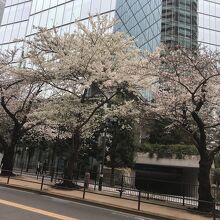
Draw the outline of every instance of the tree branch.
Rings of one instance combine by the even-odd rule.
[[[103,101],[94,108],[92,112],[88,117],[83,123],[79,125],[79,129],[80,129],[89,122],[89,121],[97,111],[98,110],[103,106],[104,106],[104,104],[108,103],[110,100],[118,94],[118,91],[117,91],[107,99],[104,100],[106,101]]]
[[[19,124],[18,120],[17,119],[13,113],[8,109],[6,103],[5,102],[5,98],[3,95],[1,98],[1,104],[4,110],[8,115],[14,122],[15,124]]]

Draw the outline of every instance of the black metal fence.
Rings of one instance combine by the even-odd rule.
[[[193,208],[197,207],[199,202],[198,197],[198,185],[192,185],[188,183],[182,183],[171,181],[164,181],[153,179],[141,179],[146,187],[137,188],[135,182],[135,178],[121,175],[122,176],[116,178],[108,175],[104,173],[101,183],[100,181],[100,177],[97,173],[87,174],[79,172],[76,179],[72,180],[65,180],[62,173],[53,173],[53,175],[49,172],[38,173],[37,176],[34,170],[33,170],[28,173],[15,169],[14,171],[15,175],[9,175],[3,178],[6,184],[10,184],[10,180],[14,180],[32,183],[36,185],[36,188],[42,191],[46,187],[53,187],[57,189],[69,189],[69,184],[62,184],[64,181],[73,184],[76,190],[82,191],[82,198],[85,199],[87,192],[92,193],[97,193],[135,201],[137,202],[137,209],[140,210],[142,203],[152,203],[161,204],[173,207],[184,208]],[[205,201],[201,201],[212,207],[212,211],[208,214],[213,217],[214,220],[220,217],[220,205],[219,201],[220,197],[220,191],[218,187],[212,187],[213,202]],[[20,178],[22,174],[25,178]],[[113,177],[114,181],[112,181]]]
[[[190,204],[190,199],[194,200],[198,200],[198,185],[194,185],[190,183],[160,180],[160,179],[140,178],[136,181],[135,177],[133,177],[122,175],[118,176],[114,176],[112,181],[112,176],[108,173],[104,171],[101,185],[102,190],[108,192],[119,192],[119,189],[122,189],[124,195],[133,196],[133,190],[146,192],[148,193],[148,197],[153,199],[160,200],[165,200],[170,201],[171,198],[176,198],[172,201],[180,201],[176,203],[184,203],[183,199],[189,201],[185,204]],[[62,171],[56,171],[52,172],[47,170],[42,172],[37,173],[35,169],[29,169],[29,173],[23,170],[21,173],[21,169],[14,169],[14,172],[18,175],[23,175],[21,174],[27,175],[34,176],[38,177],[43,175],[47,177],[52,182],[58,183],[62,181],[64,176]],[[94,190],[98,190],[100,183],[100,173],[90,173],[90,179],[89,177],[90,188],[93,188]],[[220,200],[220,188],[215,185],[212,188],[212,195],[216,202]],[[75,181],[79,182],[79,183],[84,181],[86,171],[80,170],[75,176],[77,177]],[[141,182],[141,188],[139,183],[137,182]]]

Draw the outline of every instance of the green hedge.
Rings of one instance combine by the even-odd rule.
[[[138,152],[149,153],[150,157],[153,157],[154,154],[156,154],[158,158],[172,158],[174,154],[175,156],[176,154],[176,158],[181,159],[188,155],[198,155],[198,152],[195,146],[193,145],[183,145],[179,144],[173,145],[168,145],[152,144],[146,143],[142,145],[141,145]]]

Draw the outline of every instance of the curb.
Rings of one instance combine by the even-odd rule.
[[[140,211],[133,209],[129,209],[124,207],[116,206],[112,204],[106,203],[102,203],[92,200],[88,200],[75,197],[71,196],[72,197],[68,196],[50,192],[43,191],[35,189],[27,188],[21,186],[13,185],[9,185],[2,183],[0,183],[0,186],[15,189],[30,192],[48,196],[65,200],[76,202],[84,204],[96,206],[101,208],[112,209],[112,210],[126,213],[134,215],[137,215],[142,217],[153,218],[156,220],[187,220],[189,219],[181,218],[175,218],[168,216],[163,215],[156,213],[150,212]]]

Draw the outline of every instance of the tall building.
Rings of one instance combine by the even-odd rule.
[[[162,18],[161,25],[162,23],[161,32],[161,41],[166,43],[172,46],[179,45],[192,49],[197,47],[198,33],[198,0],[189,0],[179,1],[167,0],[163,0],[162,5]]]
[[[87,19],[90,15],[92,16],[98,14],[107,14],[111,17],[115,17],[116,0],[6,0],[5,5],[2,22],[0,28],[0,47],[4,49],[9,47],[13,48],[15,44],[22,45],[22,41],[19,43],[13,43],[14,39],[19,39],[31,37],[38,30],[35,28],[39,26],[44,27],[51,28],[55,26],[59,28],[60,32],[69,32],[73,31],[75,27],[74,23],[76,20],[80,20],[85,23],[89,21]]]
[[[152,52],[161,42],[173,45],[180,45],[189,48],[194,48],[201,44],[211,49],[215,49],[220,47],[220,0],[117,0],[117,17],[121,21],[118,27],[119,30],[124,31],[134,36],[137,40],[137,46],[144,47]]]
[[[172,45],[181,45],[190,48],[194,48],[201,44],[205,45],[212,49],[220,47],[220,0],[126,0],[2,0],[0,4],[0,19],[1,23],[0,30],[0,49],[12,48],[15,44],[22,45],[22,41],[14,43],[14,39],[20,39],[30,37],[37,32],[35,27],[39,26],[51,28],[53,26],[58,27],[61,33],[73,31],[75,27],[74,22],[80,20],[87,23],[89,15],[94,16],[97,14],[107,14],[111,18],[115,18],[119,20],[118,24],[115,26],[114,30],[123,31],[134,37],[139,47],[152,51],[163,42]],[[1,8],[5,10],[1,13]],[[1,22],[1,14],[3,15]]]

